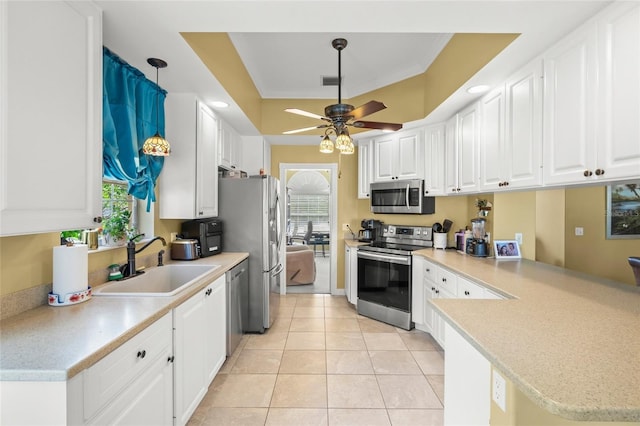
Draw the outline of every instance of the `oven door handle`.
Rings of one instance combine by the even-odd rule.
[[[362,251],[363,250],[358,250],[357,257],[365,259],[381,261],[391,263],[406,265],[411,265],[411,256],[403,256],[382,254]]]

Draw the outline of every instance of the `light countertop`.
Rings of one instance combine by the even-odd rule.
[[[91,366],[145,328],[196,293],[247,257],[248,253],[222,253],[217,255],[195,260],[188,263],[221,265],[212,272],[172,297],[137,297],[95,296],[85,302],[73,305],[56,307],[45,305],[0,321],[0,381],[64,381]],[[186,262],[170,261],[169,263]]]
[[[433,303],[438,312],[517,387],[535,403],[550,412],[569,419],[587,421],[640,421],[640,289],[635,287],[528,260],[510,261],[476,258],[453,251],[426,249],[415,253],[513,299],[498,300],[436,299]]]

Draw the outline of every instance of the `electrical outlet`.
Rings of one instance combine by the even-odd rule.
[[[522,245],[522,241],[523,235],[522,233],[515,233],[515,239],[519,245]]]
[[[492,372],[493,376],[492,397],[493,401],[501,408],[503,412],[506,412],[506,382],[504,378],[494,369]]]
[[[342,230],[345,231],[349,231],[349,225],[348,223],[344,223],[342,226]]]
[[[578,236],[583,236],[584,234],[584,228],[582,227],[575,227],[575,235]]]
[[[171,232],[170,235],[170,242],[174,242],[177,238],[178,233],[174,232]]]

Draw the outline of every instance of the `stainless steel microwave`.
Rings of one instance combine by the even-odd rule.
[[[374,213],[397,214],[433,214],[435,211],[435,197],[424,197],[424,181],[419,179],[414,179],[410,180],[396,180],[385,182],[370,183],[370,199],[371,211]]]

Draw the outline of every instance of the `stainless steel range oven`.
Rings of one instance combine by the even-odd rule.
[[[361,314],[407,330],[411,329],[415,325],[411,322],[412,260],[411,252],[415,250],[432,247],[432,229],[428,227],[385,225],[383,231],[382,238],[368,245],[358,246],[358,294],[357,311]]]

